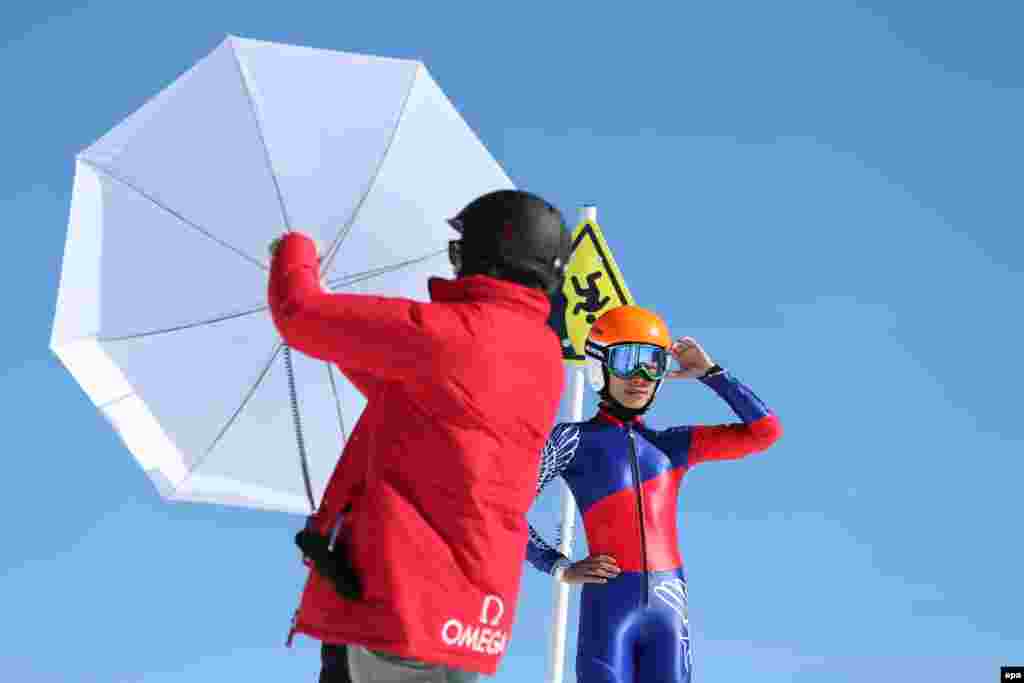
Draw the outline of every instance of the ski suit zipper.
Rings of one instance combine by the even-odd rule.
[[[634,431],[630,427],[628,434],[630,444],[631,464],[637,496],[637,508],[640,533],[642,568],[644,576],[644,605],[649,604],[649,586],[645,521],[642,485]]]

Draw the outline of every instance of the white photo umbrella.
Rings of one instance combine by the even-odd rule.
[[[66,246],[51,347],[112,425],[164,497],[303,513],[319,500],[346,437],[366,402],[356,389],[327,364],[284,349],[266,308],[267,244],[286,229],[305,231],[323,245],[323,279],[329,289],[426,299],[428,275],[449,275],[446,242],[456,236],[444,221],[477,195],[513,185],[419,62],[379,58],[228,37],[217,49],[78,156]]]

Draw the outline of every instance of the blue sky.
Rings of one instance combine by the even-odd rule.
[[[591,201],[634,294],[742,377],[780,414],[787,432],[775,449],[743,461],[702,466],[687,476],[680,508],[701,680],[818,681],[993,680],[1000,665],[1024,663],[1020,482],[1024,480],[1024,428],[1015,387],[1024,379],[1018,298],[1024,289],[1023,210],[1019,198],[1024,83],[1021,9],[1013,2],[736,2],[614,5],[518,2],[514,7],[444,3],[216,3],[184,1],[158,6],[114,2],[25,4],[3,10],[0,32],[1,129],[0,210],[8,254],[0,271],[6,309],[0,368],[5,465],[0,562],[0,673],[16,681],[315,680],[317,650],[308,640],[289,651],[280,647],[304,576],[290,542],[297,520],[276,514],[165,503],[48,348],[76,154],[214,47],[226,34],[421,60],[517,184],[549,197],[569,213]],[[542,680],[551,592],[543,576],[528,570],[514,639],[497,681]],[[681,383],[664,389],[650,419],[657,425],[727,420],[727,408],[699,385]]]

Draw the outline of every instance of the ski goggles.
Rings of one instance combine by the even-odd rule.
[[[651,381],[658,381],[664,378],[668,373],[670,364],[670,355],[666,349],[652,344],[636,343],[624,343],[611,346],[606,350],[604,363],[610,373],[622,379],[630,379],[638,376],[642,376]]]

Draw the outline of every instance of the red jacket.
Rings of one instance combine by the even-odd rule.
[[[293,232],[283,239],[271,266],[269,296],[273,319],[286,343],[298,351],[334,363],[367,398],[367,405],[349,439],[312,522],[321,532],[328,532],[342,513],[352,559],[365,587],[362,601],[340,599],[326,579],[311,571],[296,620],[296,630],[327,642],[354,644],[461,669],[493,674],[506,647],[515,611],[528,534],[525,515],[535,495],[541,449],[556,417],[564,378],[559,341],[546,324],[551,304],[542,292],[484,276],[430,281],[431,303],[362,295],[324,293],[320,286],[315,248],[310,240]]]

